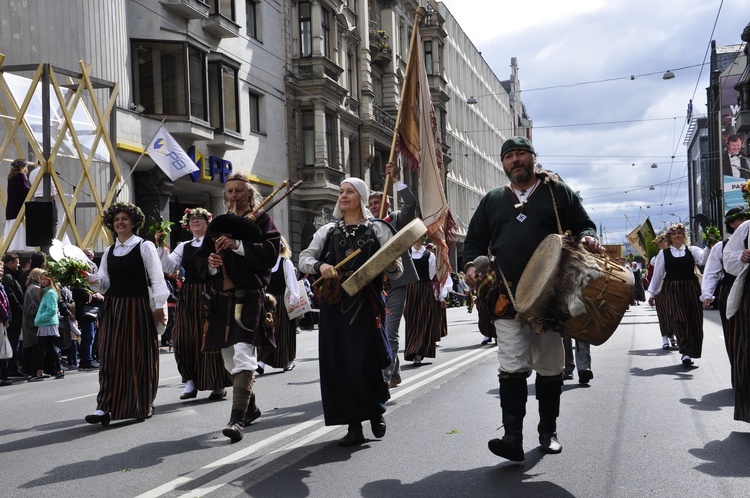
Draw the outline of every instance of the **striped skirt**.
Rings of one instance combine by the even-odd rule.
[[[156,397],[159,378],[159,356],[158,337],[148,297],[108,297],[103,302],[97,335],[100,367],[99,372],[99,380],[100,386],[97,398],[97,409],[110,413],[113,420],[133,418],[146,418]]]
[[[179,294],[175,314],[175,322],[172,335],[176,363],[183,382],[193,380],[197,390],[213,390],[233,385],[231,379],[225,367],[220,350],[202,352],[204,318],[202,294],[208,290],[207,284],[193,284],[183,284]]]
[[[671,322],[668,317],[665,313],[665,309],[666,305],[664,298],[664,293],[660,292],[654,297],[657,317],[662,338],[663,337],[670,337],[674,336],[674,332],[670,328]]]
[[[438,313],[439,309],[439,304],[435,298],[430,283],[422,282],[409,284],[404,307],[405,329],[405,348],[404,357],[406,361],[411,361],[417,356],[434,358],[436,353],[435,343],[440,340],[441,328],[441,317]]]
[[[276,326],[274,335],[276,342],[276,347],[268,346],[263,346],[258,348],[258,360],[274,368],[286,368],[296,357],[296,320],[291,320],[288,315],[284,302],[284,295],[276,295],[277,303],[274,314],[274,319]]]
[[[732,338],[733,360],[729,360],[732,366],[732,376],[734,387],[735,404],[734,419],[739,421],[750,422],[750,282],[746,281],[744,286],[743,297],[739,308],[733,317],[727,321],[727,331]]]
[[[665,321],[670,324],[668,330],[674,332],[677,339],[680,354],[687,355],[693,358],[700,358],[702,353],[703,333],[703,310],[700,298],[700,286],[697,279],[684,281],[664,281],[662,291],[658,294],[663,296]]]

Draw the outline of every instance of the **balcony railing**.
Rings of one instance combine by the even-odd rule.
[[[375,121],[382,125],[390,130],[394,130],[396,123],[396,118],[394,117],[383,109],[376,105],[373,105],[373,112]]]

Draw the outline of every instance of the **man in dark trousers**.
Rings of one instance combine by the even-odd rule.
[[[494,454],[513,461],[525,460],[522,432],[528,394],[527,378],[536,370],[535,389],[539,406],[540,422],[538,426],[539,440],[542,450],[547,453],[560,453],[563,448],[557,438],[556,427],[563,381],[564,352],[561,334],[551,329],[536,335],[533,325],[526,320],[518,321],[513,304],[517,285],[531,256],[542,241],[549,235],[569,230],[587,248],[596,252],[602,252],[596,237],[596,226],[587,214],[576,194],[553,174],[536,168],[536,153],[530,141],[524,137],[512,137],[501,146],[501,158],[504,170],[511,182],[487,193],[479,203],[469,225],[464,247],[466,281],[471,285],[475,277],[474,258],[492,253],[495,257],[493,267],[501,294],[505,294],[509,304],[503,316],[493,321],[497,334],[501,410],[505,433],[503,438],[489,441],[488,446]]]
[[[385,325],[388,338],[393,354],[393,363],[383,371],[390,388],[396,388],[401,382],[400,362],[398,357],[399,343],[399,327],[403,315],[407,289],[408,285],[419,280],[411,258],[409,249],[401,256],[403,267],[403,273],[401,277],[390,281],[390,289],[387,293],[386,300],[386,307],[388,311]],[[388,163],[386,167],[386,174],[390,174],[398,191],[400,197],[403,201],[403,206],[399,211],[388,212],[390,205],[386,199],[386,209],[387,215],[384,219],[390,223],[396,231],[401,230],[415,218],[417,200],[407,185],[400,181],[396,167],[393,163]],[[368,208],[375,217],[380,215],[383,193],[375,191],[370,194],[368,201]]]

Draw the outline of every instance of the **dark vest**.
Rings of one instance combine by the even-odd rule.
[[[145,266],[141,254],[140,243],[127,254],[123,256],[116,256],[113,254],[114,250],[114,245],[110,247],[107,257],[107,269],[109,276],[110,286],[104,295],[110,297],[148,297],[148,289]]]
[[[671,252],[671,248],[663,249],[665,264],[665,281],[680,281],[695,280],[698,278],[695,274],[695,261],[689,248],[686,248],[686,253],[684,257],[674,257]]]
[[[208,280],[202,278],[196,267],[195,259],[195,255],[199,248],[200,247],[193,247],[189,241],[183,248],[182,266],[184,270],[185,278],[184,283],[189,284],[207,284]]]
[[[429,276],[429,255],[426,251],[421,258],[417,259],[412,259],[420,282],[425,282],[429,283],[431,280]]]
[[[266,292],[275,296],[280,296],[284,295],[286,286],[284,267],[284,258],[282,258],[279,263],[279,268],[271,274],[270,281],[266,289]]]

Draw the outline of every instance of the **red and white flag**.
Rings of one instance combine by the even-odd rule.
[[[420,36],[417,30],[410,52],[401,101],[401,107],[396,124],[397,142],[397,149],[411,169],[419,174],[419,183],[418,196],[423,220],[428,230],[428,235],[436,247],[437,275],[440,285],[443,285],[451,271],[449,253],[456,240],[457,226],[448,206],[444,188],[444,169],[441,142],[424,61],[423,47]]]

